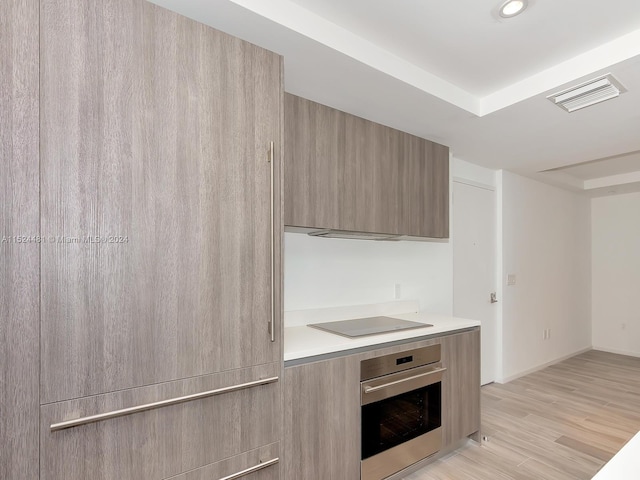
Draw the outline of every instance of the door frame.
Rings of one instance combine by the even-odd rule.
[[[454,184],[457,183],[493,192],[494,229],[493,250],[493,268],[494,280],[493,291],[495,291],[499,302],[502,301],[500,288],[499,263],[499,248],[500,248],[498,207],[499,203],[499,190],[496,186],[457,176],[452,176],[452,229],[453,237],[452,256],[455,256],[455,244],[456,240],[455,221],[456,209],[455,205]],[[495,305],[496,309],[494,313],[495,331],[495,338],[494,366],[491,381],[486,383],[500,382],[501,362],[502,353],[501,348],[502,327],[501,322],[501,305]],[[452,310],[455,310],[455,300],[456,296],[455,287],[455,270],[453,273],[454,280],[452,292],[453,301]]]

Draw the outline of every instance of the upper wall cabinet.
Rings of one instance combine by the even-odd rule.
[[[285,94],[285,164],[284,179],[285,225],[315,229],[329,229],[420,237],[445,238],[449,237],[449,148],[289,94]]]

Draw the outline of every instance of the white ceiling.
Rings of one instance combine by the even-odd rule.
[[[582,163],[557,168],[551,171],[564,172],[582,180],[592,180],[608,176],[629,174],[640,171],[640,151],[630,153]]]
[[[590,196],[594,197],[635,192],[639,191],[640,175],[640,151],[628,153],[551,169],[541,173],[549,183],[553,183],[579,191],[583,191]]]
[[[640,4],[638,0],[591,1],[579,0],[531,1],[525,15],[510,19],[501,18],[496,11],[502,0],[319,0],[291,0],[295,3],[346,29],[388,51],[475,95],[485,96],[601,45],[640,28]]]
[[[152,0],[158,4],[284,55],[286,91],[449,146],[457,158],[492,168],[502,168],[594,195],[617,193],[640,188],[640,169],[634,153],[626,163],[636,169],[619,173],[620,159],[640,150],[640,0],[567,0],[557,1],[529,0],[529,7],[522,15],[506,20],[496,15],[501,0],[186,0]],[[629,90],[616,99],[569,114],[550,103],[545,96],[609,71]],[[600,159],[591,165],[599,177],[580,169],[542,173],[537,172]],[[617,178],[624,188],[612,188]]]

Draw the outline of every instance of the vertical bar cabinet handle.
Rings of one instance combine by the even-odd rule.
[[[270,167],[270,196],[270,213],[271,253],[271,318],[269,328],[270,338],[271,342],[275,342],[275,241],[274,206],[275,201],[274,182],[274,143],[272,140],[270,143],[269,159]]]

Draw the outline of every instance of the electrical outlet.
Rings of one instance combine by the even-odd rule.
[[[397,283],[396,282],[394,289],[394,295],[396,300],[402,299],[401,298],[401,284]]]
[[[516,284],[516,275],[514,274],[508,274],[507,279],[507,286],[515,286]]]

